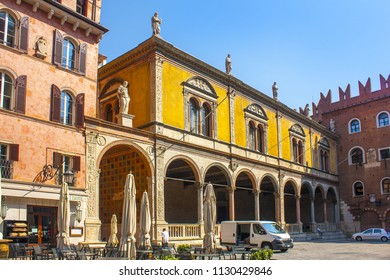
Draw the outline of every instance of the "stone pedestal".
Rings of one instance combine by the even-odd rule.
[[[121,114],[117,114],[116,116],[118,124],[128,127],[133,127],[133,123],[134,115],[119,113]]]

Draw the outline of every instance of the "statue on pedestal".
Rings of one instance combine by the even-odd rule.
[[[272,87],[273,97],[275,100],[278,100],[278,87],[276,82],[275,81]]]
[[[153,35],[158,36],[160,35],[160,25],[162,22],[162,18],[161,20],[158,16],[158,13],[156,12],[152,18],[152,27]]]
[[[332,118],[330,121],[330,131],[332,132],[336,132],[335,122]]]
[[[130,101],[130,96],[129,98],[128,90],[127,85],[128,87],[128,82],[126,81],[124,81],[122,85],[120,85],[117,91],[118,93],[117,97],[118,95],[120,109],[120,113],[124,114],[128,114],[129,105]]]
[[[226,73],[230,75],[231,73],[232,68],[232,64],[230,56],[230,54],[228,54],[226,58],[225,63]]]

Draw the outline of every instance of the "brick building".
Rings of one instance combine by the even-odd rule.
[[[47,0],[0,0],[0,125],[1,129],[0,140],[3,203],[9,207],[5,218],[4,227],[0,228],[5,238],[11,238],[18,242],[41,243],[55,243],[56,225],[56,217],[62,174],[69,169],[75,171],[75,178],[70,187],[71,227],[83,224],[86,206],[85,177],[85,153],[84,116],[96,116],[97,69],[98,61],[98,43],[107,29],[99,24],[101,0],[86,1],[74,0],[51,1]],[[9,229],[16,220],[29,226],[24,232],[10,234]],[[75,216],[76,207],[84,212],[78,221]],[[72,242],[77,243],[81,237],[72,237]]]
[[[321,92],[321,97],[317,105],[313,103],[313,118],[337,133],[340,137],[338,141],[338,171],[340,178],[341,215],[344,221],[345,231],[350,233],[370,227],[383,227],[390,230],[390,127],[389,119],[390,115],[390,75],[387,79],[380,75],[380,90],[372,91],[370,77],[365,84],[358,82],[359,95],[352,97],[350,84],[345,90],[339,89],[339,101],[332,103],[331,91],[325,97]]]

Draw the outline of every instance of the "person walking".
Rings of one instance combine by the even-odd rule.
[[[166,228],[163,228],[162,235],[162,247],[165,248],[163,247],[168,247],[169,238],[169,234],[166,230]]]

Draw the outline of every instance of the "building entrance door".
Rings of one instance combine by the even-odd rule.
[[[32,206],[27,206],[28,214],[28,221],[29,243],[36,244],[56,244],[57,220],[57,208],[52,207]]]

